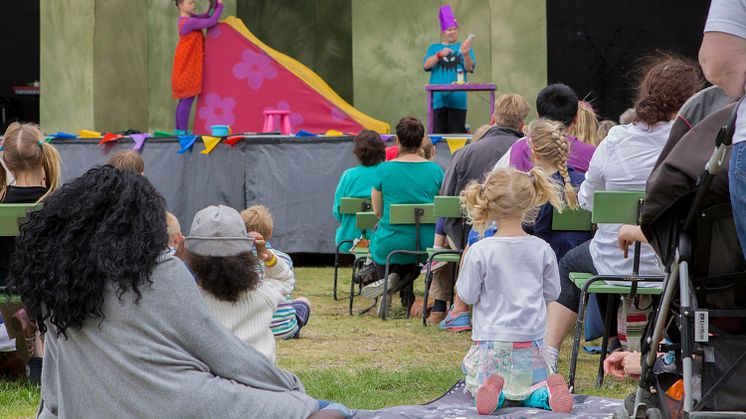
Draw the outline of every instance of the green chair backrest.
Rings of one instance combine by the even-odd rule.
[[[463,214],[459,196],[434,196],[434,213],[435,217],[452,218],[462,218]]]
[[[592,229],[591,212],[579,208],[574,210],[566,207],[560,214],[556,208],[553,208],[552,225],[552,231],[591,231]]]
[[[366,212],[356,212],[356,228],[360,230],[365,230],[372,229],[377,224],[378,220],[374,212],[370,211]]]
[[[12,204],[0,204],[0,237],[14,237],[18,235],[19,231],[19,221],[25,218],[29,211],[41,208],[41,204],[35,203],[30,204],[26,203],[16,203]]]
[[[371,210],[371,202],[370,198],[360,198],[344,197],[340,199],[340,214],[355,214],[359,212],[365,212]]]
[[[436,218],[434,214],[434,203],[424,203],[422,204],[391,204],[389,213],[390,217],[390,224],[415,224],[415,211],[422,208],[423,212],[419,220],[420,224],[433,224],[436,222]]]
[[[594,193],[593,202],[592,222],[597,224],[602,223],[638,225],[638,213],[640,200],[644,199],[645,191],[599,191]]]

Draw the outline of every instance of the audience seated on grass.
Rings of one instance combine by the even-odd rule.
[[[479,141],[466,146],[453,155],[447,167],[439,195],[448,196],[458,196],[470,181],[483,181],[485,175],[516,141],[523,136],[524,122],[530,110],[529,103],[521,96],[514,93],[500,95],[495,101],[495,109],[491,119],[491,127]],[[427,324],[438,324],[446,317],[447,303],[452,297],[454,264],[448,264],[440,269],[436,268],[432,283],[432,294],[435,300],[432,311],[427,320]],[[460,218],[440,218],[436,224],[435,246],[459,250],[463,248],[465,239],[464,234],[468,235],[469,227],[464,232]]]
[[[550,175],[551,179],[561,190],[561,206],[555,207],[552,202],[547,202],[531,213],[529,218],[524,225],[524,231],[542,239],[548,243],[554,252],[558,261],[571,249],[593,237],[590,232],[582,231],[554,231],[552,227],[554,209],[561,210],[567,208],[574,211],[579,208],[576,189],[580,186],[584,179],[584,175],[567,165],[569,144],[566,140],[564,132],[565,128],[562,123],[545,119],[539,119],[534,121],[529,125],[530,143],[533,161],[536,167],[540,167]],[[441,328],[450,331],[461,331],[469,329],[469,307],[456,297],[453,307],[441,324]],[[499,228],[493,223],[484,227],[481,237],[492,236]],[[480,234],[476,230],[472,230],[467,244],[471,245],[480,239]]]
[[[578,99],[576,93],[569,87],[560,83],[547,86],[538,93],[536,101],[536,110],[539,117],[563,123],[569,132],[573,131],[578,112]],[[528,138],[522,138],[513,145],[498,162],[494,168],[514,167],[520,170],[526,171],[532,168],[531,151],[528,142]],[[570,150],[567,165],[581,172],[586,172],[595,148],[592,144],[587,144],[572,135],[568,135],[567,140],[570,144]]]
[[[422,157],[418,153],[425,136],[424,127],[418,119],[411,117],[405,117],[400,120],[396,127],[397,141],[399,155],[395,159],[381,164],[377,167],[371,195],[372,209],[380,220],[370,242],[370,256],[375,264],[378,280],[363,288],[362,293],[366,298],[377,298],[384,293],[383,278],[389,253],[394,250],[416,250],[416,228],[414,224],[391,224],[390,219],[390,205],[395,204],[432,203],[441,185],[443,170],[436,164]],[[397,254],[391,260],[388,282],[389,289],[397,289],[402,284],[410,283],[420,274],[419,257],[412,255]],[[420,225],[421,237],[420,249],[425,249],[433,245],[434,225]],[[401,290],[402,302],[407,309],[415,301],[410,285]]]
[[[650,62],[639,85],[635,106],[636,118],[634,123],[613,127],[593,156],[579,193],[579,203],[585,209],[591,211],[594,191],[613,190],[644,190],[646,181],[667,140],[674,118],[685,101],[702,87],[703,83],[700,71],[693,62],[668,56],[660,56]],[[547,337],[548,352],[555,364],[563,340],[576,321],[581,292],[569,278],[570,272],[584,272],[605,275],[622,275],[632,273],[632,258],[627,259],[617,246],[617,236],[619,225],[600,224],[594,238],[568,252],[560,262],[560,276],[562,283],[562,293],[558,300],[549,305]],[[640,275],[662,275],[663,271],[650,245],[643,245],[641,252]],[[604,301],[599,300],[601,313],[605,312]],[[616,330],[615,318],[611,318],[612,330]]]
[[[345,171],[340,178],[336,189],[332,212],[335,218],[341,225],[337,228],[335,244],[339,245],[342,241],[360,238],[362,233],[356,226],[355,214],[341,214],[341,198],[369,198],[376,176],[377,166],[386,159],[385,145],[378,133],[370,130],[362,130],[354,139],[354,147],[353,152],[360,164]],[[349,251],[351,245],[347,244],[339,248],[343,252]]]
[[[574,401],[562,377],[550,370],[545,357],[546,304],[555,300],[561,294],[556,256],[548,243],[523,231],[524,221],[531,218],[531,213],[548,202],[559,208],[563,207],[560,188],[543,169],[537,167],[527,173],[512,169],[499,169],[490,173],[483,184],[473,182],[462,193],[468,215],[476,231],[481,232],[493,222],[501,226],[495,235],[475,243],[463,258],[463,266],[455,289],[463,302],[474,305],[473,344],[462,364],[467,390],[474,396],[478,413],[488,415],[503,406],[506,399],[518,401],[524,406],[540,408],[560,413],[570,413]]]
[[[293,300],[288,293],[283,302],[278,305],[272,317],[271,328],[275,338],[288,339],[300,337],[300,331],[308,322],[311,309],[310,301],[306,298],[300,297]],[[293,267],[293,263],[289,255],[274,248],[269,244],[272,237],[274,224],[270,211],[262,205],[256,205],[243,210],[240,214],[247,232],[256,232],[265,238],[265,247],[286,263],[291,270]]]
[[[144,161],[138,152],[131,150],[120,150],[113,154],[108,163],[109,164],[120,170],[127,170],[142,175],[144,175],[145,166]]]
[[[279,304],[283,303],[294,287],[295,279],[293,272],[286,263],[275,256],[265,245],[264,237],[256,232],[247,233],[242,218],[235,209],[220,205],[205,208],[195,215],[189,235],[185,238],[186,262],[194,274],[210,311],[216,319],[240,339],[256,349],[270,360],[275,361],[275,338],[270,328],[273,314]],[[251,254],[256,249],[257,256]]]
[[[167,232],[164,200],[145,177],[108,166],[94,168],[48,197],[42,209],[34,213],[22,228],[10,269],[10,291],[21,295],[30,316],[42,320],[40,327],[46,334],[45,364],[42,379],[40,418],[131,417],[219,417],[223,418],[262,417],[305,418],[319,410],[320,402],[305,394],[298,378],[286,371],[278,369],[271,360],[240,340],[212,316],[192,276],[183,263],[167,254]],[[244,232],[233,244],[245,249],[249,241]],[[238,228],[244,225],[234,210]],[[225,249],[221,243],[213,249]]]
[[[35,125],[30,124],[12,123],[6,130],[1,148],[2,152],[2,161],[4,168],[0,168],[0,203],[29,203],[42,202],[60,186],[60,157],[55,147],[45,141],[43,134]],[[0,242],[0,286],[4,286],[10,261],[14,252],[15,238],[11,237],[1,237]],[[37,331],[34,346],[34,350],[28,366],[28,372],[31,382],[40,382],[44,346]],[[1,329],[0,336],[7,336],[4,324],[0,324]],[[29,335],[34,332],[34,325],[32,320],[29,324]]]

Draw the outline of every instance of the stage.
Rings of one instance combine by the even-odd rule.
[[[290,253],[333,253],[335,248],[334,238],[337,224],[331,212],[337,183],[343,171],[358,164],[352,152],[352,137],[318,137],[258,136],[244,139],[232,146],[220,143],[209,155],[200,154],[204,147],[199,140],[191,150],[182,155],[178,154],[179,144],[177,138],[148,138],[141,152],[145,165],[145,174],[165,198],[169,209],[180,219],[183,234],[188,235],[194,213],[209,205],[226,204],[240,211],[250,205],[261,204],[269,207],[273,214],[275,227],[272,242],[277,249]],[[63,182],[68,181],[80,175],[93,166],[106,163],[113,153],[121,149],[131,149],[134,142],[127,138],[99,146],[98,139],[55,139],[52,143],[61,153]],[[451,157],[446,143],[438,143],[436,160],[444,169]]]

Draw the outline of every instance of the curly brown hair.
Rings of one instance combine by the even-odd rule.
[[[354,147],[353,152],[360,163],[364,166],[373,166],[384,161],[386,156],[385,149],[385,145],[379,134],[377,132],[370,130],[362,130],[354,139]]]
[[[219,300],[231,302],[236,302],[244,291],[254,291],[259,286],[260,276],[256,269],[258,261],[251,253],[245,253],[234,256],[224,257],[201,256],[188,251],[186,260],[191,270],[195,273],[199,286]]]
[[[638,87],[638,94],[634,104],[636,115],[635,122],[641,122],[652,125],[658,122],[669,121],[681,107],[688,98],[703,88],[704,82],[701,70],[695,62],[689,59],[665,53],[650,58],[648,64],[644,66],[644,76]]]

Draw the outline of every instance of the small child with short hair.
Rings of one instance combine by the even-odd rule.
[[[527,173],[514,169],[498,169],[490,173],[482,185],[472,181],[460,195],[474,229],[481,233],[493,222],[500,226],[495,235],[476,242],[464,256],[463,265],[455,290],[462,301],[473,306],[472,346],[463,361],[462,368],[465,375],[466,388],[475,398],[478,414],[488,415],[501,408],[506,400],[520,401],[521,405],[566,413],[572,410],[573,399],[561,374],[551,374],[545,355],[544,339],[546,326],[547,304],[558,299],[560,292],[559,272],[555,253],[547,242],[524,231],[523,224],[532,220],[540,207],[548,202],[560,210],[564,207],[560,186],[542,168],[536,167]]]
[[[144,161],[138,152],[130,150],[120,150],[113,154],[107,164],[108,164],[122,171],[130,171],[144,176]]]
[[[284,339],[299,338],[301,329],[306,325],[309,319],[311,307],[310,301],[302,296],[294,300],[287,294],[284,303],[279,304],[272,318],[271,329],[276,338]],[[285,262],[292,270],[293,262],[289,255],[272,247],[270,242],[273,232],[274,223],[269,209],[262,205],[255,205],[243,210],[240,214],[248,232],[256,232],[262,235],[266,242],[266,247],[271,250],[277,257]]]
[[[175,215],[170,212],[166,213],[167,222],[168,242],[169,254],[174,255],[180,243],[183,241],[184,237],[182,234],[180,225],[179,221]]]

